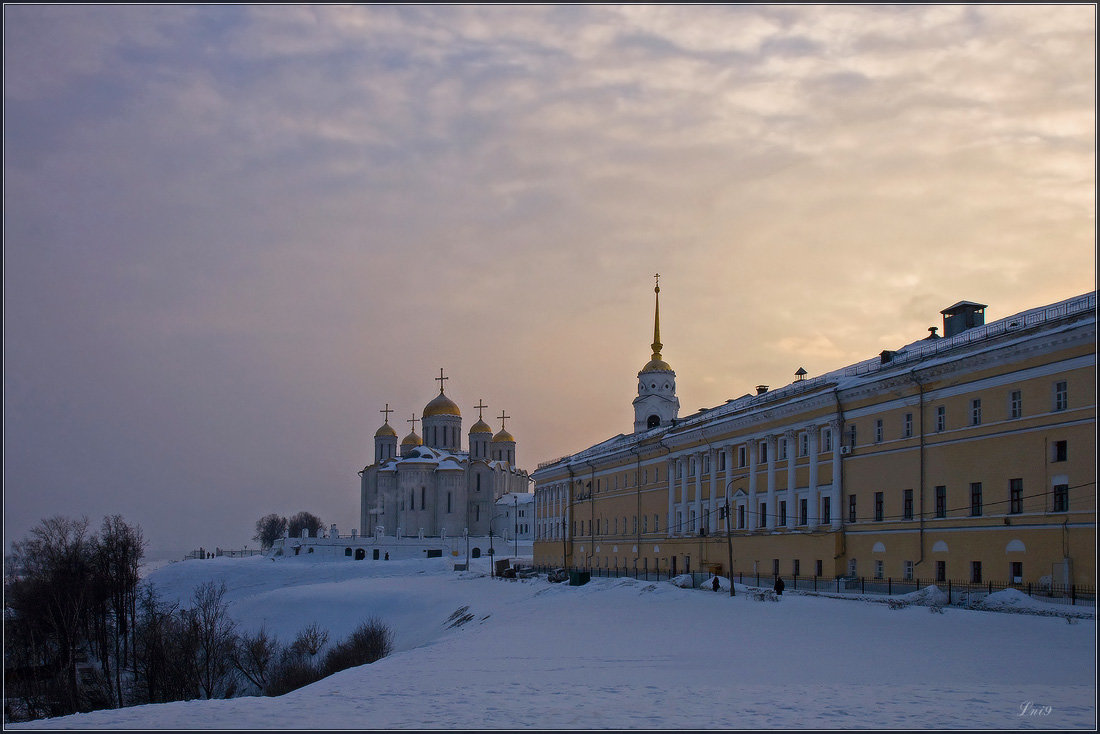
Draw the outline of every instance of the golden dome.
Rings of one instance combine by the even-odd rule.
[[[481,419],[480,419],[469,429],[469,434],[480,433],[487,433],[492,434],[492,428]]]
[[[397,438],[397,435],[394,429],[387,422],[381,427],[376,431],[375,437],[390,437]]]
[[[510,442],[515,443],[515,439],[509,432],[503,429],[492,437],[492,443],[506,442]]]
[[[403,439],[401,443],[402,446],[420,446],[424,444],[422,440],[415,432],[412,432]]]
[[[438,396],[437,396],[425,406],[423,413],[424,418],[441,415],[461,416],[459,408],[456,404],[441,392]]]
[[[659,358],[660,354],[657,354],[642,368],[641,373],[661,371],[672,371],[671,365]]]

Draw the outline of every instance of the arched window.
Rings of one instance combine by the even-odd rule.
[[[655,415],[650,415],[647,420],[647,429],[651,429],[660,426],[660,420],[659,416]]]

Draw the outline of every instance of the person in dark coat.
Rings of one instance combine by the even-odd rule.
[[[774,590],[777,595],[781,595],[785,587],[784,581],[777,575],[775,579]]]
[[[716,575],[713,579],[713,584],[712,582],[713,589],[715,592],[719,591],[719,585],[720,587],[719,581],[717,576]]]

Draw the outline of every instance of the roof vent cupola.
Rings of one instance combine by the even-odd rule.
[[[944,327],[944,337],[950,338],[971,328],[984,325],[984,310],[988,305],[967,301],[961,301],[941,311]]]
[[[634,432],[638,433],[660,426],[670,425],[678,416],[679,401],[675,393],[675,373],[669,364],[662,359],[661,351],[663,346],[660,340],[659,311],[659,274],[657,274],[655,288],[654,332],[651,359],[638,374],[638,396],[634,399],[635,417]]]

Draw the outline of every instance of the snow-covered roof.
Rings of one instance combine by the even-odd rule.
[[[880,355],[809,379],[796,380],[785,386],[758,394],[747,394],[710,409],[705,409],[675,421],[672,426],[663,425],[635,434],[620,434],[574,454],[538,464],[539,470],[563,463],[574,464],[629,447],[654,436],[681,432],[722,417],[748,410],[761,410],[780,402],[806,396],[826,388],[844,389],[860,384],[870,376],[880,376],[893,371],[910,370],[917,366],[926,367],[958,358],[960,351],[966,349],[975,352],[1004,345],[1005,341],[995,339],[1021,331],[1021,340],[1032,335],[1031,329],[1050,323],[1052,330],[1074,327],[1070,325],[1052,323],[1070,316],[1086,316],[1091,313],[1095,321],[1096,293],[1092,292],[1049,305],[1031,309],[979,326],[968,329],[954,336],[935,339],[924,338],[910,343],[891,353],[889,361],[884,362]]]

